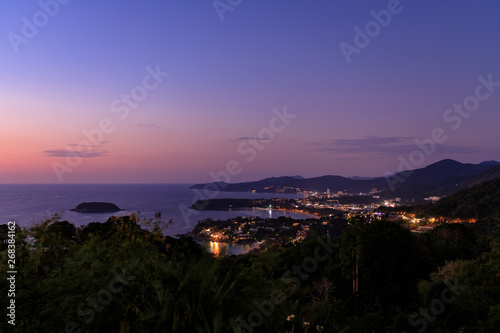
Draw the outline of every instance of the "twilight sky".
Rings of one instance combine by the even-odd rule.
[[[500,0],[400,0],[285,0],[213,0],[88,1],[48,0],[34,1],[0,0],[0,183],[207,182],[229,166],[231,183],[267,177],[298,174],[308,178],[332,173],[347,176],[378,176],[397,171],[401,164],[421,167],[445,158],[474,163],[500,158],[500,26]]]

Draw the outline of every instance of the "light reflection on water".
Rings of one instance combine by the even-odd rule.
[[[247,253],[251,250],[259,247],[260,243],[245,244],[227,243],[211,241],[200,242],[210,252],[217,256],[219,256],[223,252],[230,255],[238,255]]]
[[[219,256],[220,252],[220,244],[221,243],[217,242],[210,241],[209,243],[209,247],[211,254],[212,252],[215,256]]]

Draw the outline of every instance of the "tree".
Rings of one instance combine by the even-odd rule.
[[[419,257],[414,236],[407,230],[394,223],[385,221],[376,221],[369,224],[363,224],[359,223],[349,226],[341,237],[341,245],[339,255],[342,271],[345,278],[353,280],[362,301],[373,301],[378,300],[383,309],[399,304],[410,302],[413,298],[418,278]]]

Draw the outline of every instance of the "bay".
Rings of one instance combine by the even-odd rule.
[[[77,226],[85,225],[91,222],[105,222],[110,216],[123,215],[139,212],[146,218],[151,218],[159,211],[162,215],[162,219],[167,220],[172,219],[174,223],[166,230],[165,234],[173,236],[186,233],[192,230],[199,220],[208,218],[217,219],[227,219],[243,216],[271,217],[288,216],[295,218],[315,217],[314,215],[271,210],[256,210],[212,211],[195,211],[187,208],[200,196],[190,188],[191,184],[32,184],[0,184],[0,224],[15,220],[19,226],[29,226],[60,213],[61,220],[66,220]],[[95,202],[93,201],[113,203],[125,211],[117,213],[85,214],[69,211],[82,202]],[[247,198],[251,199],[264,198],[303,198],[301,194],[289,194],[236,192],[219,192],[216,198]]]

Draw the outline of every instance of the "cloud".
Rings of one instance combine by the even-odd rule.
[[[147,123],[138,123],[138,126],[143,127],[150,128],[161,129],[162,127],[158,125]]]
[[[67,146],[79,148],[80,148],[81,146],[82,150],[86,150],[88,146],[89,145],[72,144],[68,144]],[[101,141],[99,145],[96,146],[92,145],[92,147],[98,147],[102,146],[110,141]]]
[[[96,147],[87,141],[88,145],[84,145],[71,143],[66,145],[66,149],[48,149],[43,151],[45,157],[57,157],[78,156],[82,158],[88,158],[99,157],[110,156],[110,151],[99,148],[101,147],[110,141],[101,141]]]
[[[44,153],[46,157],[57,157],[78,156],[84,158],[101,157],[110,155],[109,151],[97,149],[86,149],[86,147],[80,151],[76,150],[60,149],[45,150]],[[79,146],[77,145],[70,145],[73,146]]]
[[[415,142],[415,137],[389,137],[368,136],[358,139],[327,140],[307,143],[308,145],[316,147],[311,151],[325,152],[335,154],[372,154],[382,156],[406,155],[419,148]],[[463,146],[437,145],[434,154],[440,155],[451,154],[463,154],[476,153],[479,149]]]
[[[266,138],[252,137],[241,137],[237,138],[230,141],[246,141],[250,140],[257,141],[266,141],[271,140],[270,138]]]

